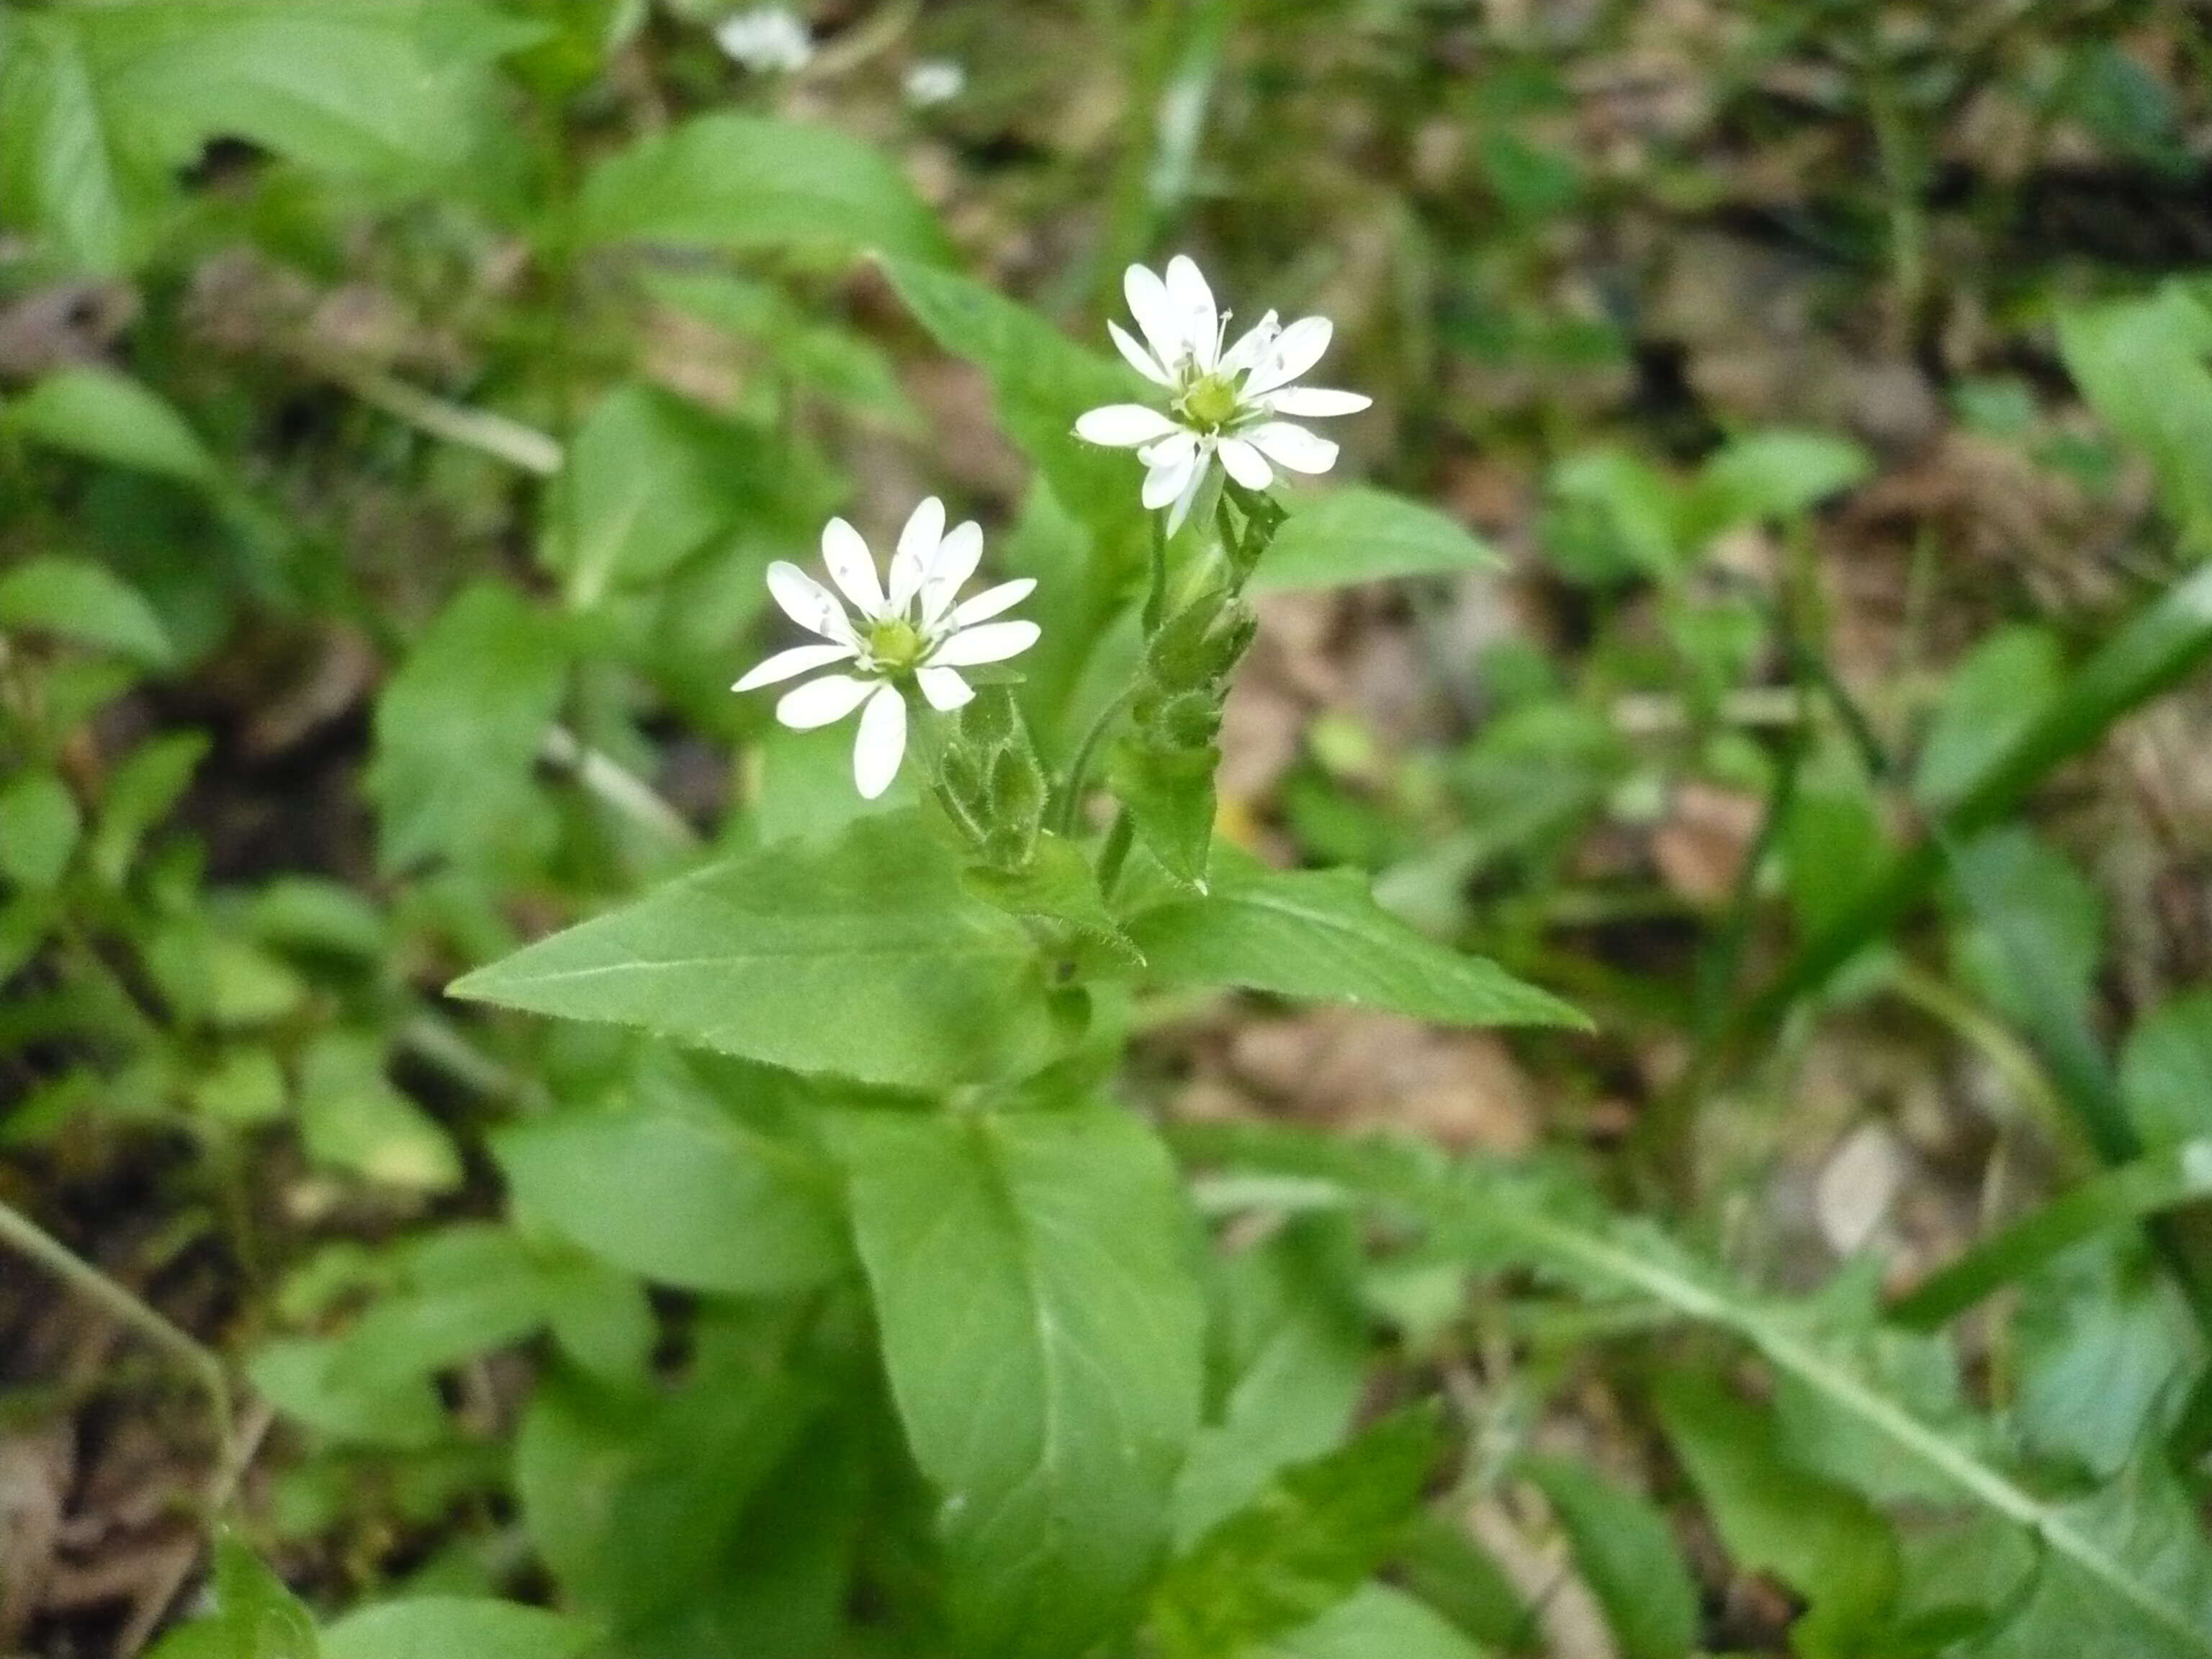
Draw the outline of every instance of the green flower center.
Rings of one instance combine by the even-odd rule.
[[[866,641],[869,656],[884,670],[896,674],[916,667],[924,653],[927,642],[920,631],[902,618],[889,617],[872,623]]]
[[[1214,373],[1200,378],[1184,392],[1179,403],[1182,412],[1190,423],[1203,431],[1211,432],[1219,429],[1237,413],[1239,399],[1233,377]]]

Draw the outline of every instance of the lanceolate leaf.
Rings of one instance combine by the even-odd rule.
[[[944,234],[891,161],[866,143],[835,128],[733,113],[699,115],[669,131],[647,137],[599,164],[584,184],[580,206],[583,235],[592,244],[641,242],[727,250],[793,247],[878,252],[937,263],[949,256]]]
[[[131,377],[105,368],[82,366],[58,370],[45,378],[5,410],[7,422],[39,442],[109,464],[155,474],[195,488],[211,489],[220,483],[220,469],[215,458],[173,406]]]
[[[1094,533],[1109,538],[1109,555],[1130,561],[1141,556],[1147,530],[1139,494],[1143,472],[1127,452],[1099,448],[1073,436],[1074,419],[1089,408],[1133,398],[1140,383],[1115,363],[1064,337],[1033,313],[981,285],[947,271],[903,260],[886,260],[884,269],[916,319],[944,349],[975,364],[989,378],[1000,422],[1044,475],[1056,499]]]
[[[659,1282],[696,1290],[759,1294],[817,1283],[846,1261],[833,1191],[799,1154],[703,1102],[684,1102],[663,1091],[635,1109],[565,1115],[518,1124],[498,1138],[497,1152],[516,1204],[604,1260]]]
[[[1440,1615],[1413,1596],[1384,1583],[1370,1583],[1305,1628],[1279,1639],[1271,1651],[1285,1659],[1486,1659],[1484,1652]]]
[[[386,871],[398,872],[435,855],[476,862],[514,841],[517,815],[526,811],[532,792],[532,771],[566,684],[567,653],[560,623],[505,585],[484,581],[465,591],[437,618],[384,691],[376,713],[376,755],[368,781],[384,817],[380,856]]]
[[[141,594],[103,567],[88,561],[47,556],[29,559],[0,578],[0,630],[35,629],[119,653],[148,665],[165,665],[173,657],[172,646],[157,617]]]
[[[1124,925],[1155,976],[1173,984],[1239,986],[1290,996],[1346,1002],[1456,1024],[1585,1024],[1582,1016],[1563,1002],[1514,978],[1486,959],[1462,955],[1419,933],[1376,904],[1364,877],[1353,872],[1277,872],[1217,849],[1212,889],[1203,895],[1156,896],[1141,899]]]
[[[488,130],[490,82],[479,57],[428,50],[423,0],[350,0],[344,5],[302,4],[297,0],[135,0],[135,3],[69,9],[39,17],[0,19],[0,210],[11,223],[39,233],[65,266],[105,272],[126,265],[144,250],[135,228],[215,138],[240,138],[319,170],[414,185],[455,167]]]
[[[1938,820],[1942,836],[1963,840],[2002,821],[2036,783],[2058,764],[2097,740],[2114,721],[2176,682],[2212,651],[2212,569],[2200,569],[2181,580],[2118,630],[2076,672],[2035,721],[1977,774],[1977,781]],[[1941,837],[1931,837],[1896,858],[1878,882],[1844,915],[1805,943],[1767,989],[1734,1009],[1723,1035],[1724,1047],[1765,1030],[1872,940],[1886,934],[1924,899],[1945,868]]]
[[[555,483],[547,504],[540,557],[562,573],[574,604],[586,608],[618,586],[658,579],[735,522],[746,507],[743,487],[751,469],[738,465],[751,435],[644,386],[626,383],[608,392],[592,410],[578,430],[568,465]]]
[[[41,232],[58,264],[102,273],[120,268],[126,258],[126,203],[105,117],[73,15],[0,15],[0,211],[10,222]]]
[[[2004,1284],[2021,1279],[2086,1238],[2212,1194],[2212,1140],[2201,1139],[2168,1146],[2084,1182],[1984,1241],[1924,1281],[1891,1310],[1894,1320],[1915,1328],[1933,1331]]]
[[[1063,1659],[1127,1626],[1166,1538],[1169,1487],[1199,1421],[1201,1305],[1186,1254],[1194,1245],[1166,1154],[1139,1120],[1115,1108],[996,1114],[853,1114],[837,1121],[834,1138],[849,1170],[854,1228],[873,1294],[890,1386],[916,1462],[936,1488],[963,1659]]]
[[[2055,1503],[2041,1498],[1917,1415],[1802,1333],[1804,1322],[1783,1316],[1647,1231],[1626,1236],[1601,1222],[1583,1222],[1550,1191],[1475,1169],[1441,1170],[1392,1148],[1342,1144],[1245,1127],[1186,1131],[1177,1137],[1192,1154],[1243,1166],[1338,1180],[1447,1237],[1465,1239],[1472,1258],[1493,1264],[1501,1243],[1579,1286],[1648,1297],[1681,1317],[1732,1332],[1756,1349],[1773,1368],[1921,1464],[1959,1498],[2025,1529],[2046,1553],[2090,1630],[2126,1630],[2137,1644],[2087,1650],[2100,1659],[2212,1659],[2212,1569],[2203,1561],[2208,1548],[2197,1529],[2172,1530],[2180,1505],[2108,1493],[2091,1503]]]
[[[1249,584],[1254,590],[1331,586],[1494,567],[1499,562],[1495,552],[1453,520],[1433,508],[1382,490],[1360,485],[1337,489],[1310,501],[1293,499],[1291,512],[1260,561]]]
[[[216,1608],[209,1616],[177,1629],[155,1650],[155,1659],[319,1659],[322,1653],[312,1617],[281,1580],[236,1537],[225,1534],[216,1544],[214,1578]]]
[[[1583,1463],[1559,1458],[1539,1458],[1524,1464],[1522,1473],[1542,1491],[1573,1546],[1578,1571],[1605,1610],[1624,1659],[1684,1659],[1696,1642],[1698,1618],[1697,1593],[1663,1516],[1641,1496],[1613,1483]]]
[[[639,1027],[687,1043],[806,1072],[833,1073],[880,1085],[927,1089],[988,1079],[1047,1059],[1051,1043],[1039,957],[1022,923],[964,891],[957,861],[917,811],[860,819],[827,846],[784,843],[667,884],[632,904],[555,935],[457,982],[451,993],[532,1012]]]
[[[1166,1659],[1205,1659],[1243,1652],[1310,1623],[1345,1599],[1382,1564],[1414,1512],[1440,1448],[1439,1426],[1433,1406],[1409,1408],[1374,1425],[1341,1449],[1282,1472],[1253,1502],[1213,1527],[1166,1575],[1154,1597],[1151,1624]]]
[[[322,1659],[573,1659],[596,1643],[599,1635],[589,1624],[538,1608],[492,1600],[448,1596],[425,1596],[365,1606],[337,1621],[322,1637]]]

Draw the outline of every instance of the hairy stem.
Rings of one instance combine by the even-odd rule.
[[[71,1250],[15,1208],[0,1201],[0,1241],[43,1267],[88,1300],[148,1340],[194,1375],[207,1395],[216,1428],[220,1466],[228,1468],[237,1457],[228,1370],[220,1356],[162,1316],[130,1290]]]

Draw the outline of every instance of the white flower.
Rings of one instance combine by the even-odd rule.
[[[944,504],[934,496],[920,502],[901,532],[884,589],[866,542],[845,520],[833,517],[822,533],[823,562],[848,605],[791,562],[776,561],[766,571],[771,596],[789,617],[827,642],[791,647],[769,657],[735,683],[733,691],[746,691],[845,662],[852,671],[821,675],[781,696],[775,718],[793,730],[813,730],[860,710],[854,759],[855,783],[862,797],[873,799],[887,789],[901,765],[907,732],[906,690],[910,682],[934,709],[951,713],[975,695],[958,669],[1009,659],[1035,644],[1042,630],[1029,620],[989,621],[1027,597],[1036,585],[1030,578],[999,584],[957,605],[953,600],[981,562],[982,532],[972,520],[946,532]]]
[[[1218,311],[1206,282],[1192,259],[1178,254],[1167,265],[1164,279],[1140,264],[1127,268],[1123,289],[1145,344],[1109,320],[1108,329],[1120,354],[1137,372],[1168,393],[1167,411],[1133,403],[1087,410],[1075,423],[1077,435],[1102,445],[1135,448],[1147,470],[1141,498],[1147,509],[1170,506],[1168,534],[1182,526],[1217,454],[1227,475],[1249,489],[1265,489],[1273,479],[1272,463],[1297,472],[1319,474],[1334,465],[1339,447],[1280,416],[1315,417],[1357,413],[1372,402],[1361,393],[1294,386],[1324,355],[1334,329],[1327,318],[1310,316],[1283,328],[1273,311],[1224,350],[1228,313]]]
[[[714,30],[714,37],[722,52],[748,70],[757,73],[795,71],[805,66],[813,55],[813,42],[805,24],[787,8],[779,6],[762,6],[726,17]]]
[[[915,108],[925,108],[948,102],[960,96],[966,88],[966,72],[960,62],[946,58],[919,59],[907,70],[902,84],[906,101]]]

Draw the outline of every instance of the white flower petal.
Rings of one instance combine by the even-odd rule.
[[[1264,423],[1241,434],[1273,462],[1295,471],[1310,474],[1324,473],[1333,466],[1338,456],[1338,445],[1292,423],[1280,421]]]
[[[853,643],[856,638],[844,608],[831,592],[795,565],[786,561],[773,562],[765,574],[772,598],[790,618],[802,627],[840,644]]]
[[[921,625],[925,632],[934,630],[949,609],[958,591],[974,574],[981,561],[983,542],[981,529],[975,521],[967,520],[956,526],[943,538],[921,592]]]
[[[1165,287],[1200,368],[1210,373],[1218,356],[1222,320],[1212,292],[1198,266],[1188,256],[1177,254],[1170,262],[1165,271]]]
[[[946,638],[931,654],[930,665],[947,667],[970,666],[1004,660],[1030,648],[1042,635],[1038,624],[1024,620],[990,623],[962,629]]]
[[[1224,437],[1218,444],[1218,452],[1224,471],[1238,483],[1250,489],[1263,490],[1273,482],[1273,472],[1267,461],[1253,446],[1239,438]]]
[[[1326,351],[1333,335],[1333,325],[1326,317],[1312,316],[1297,320],[1283,331],[1267,357],[1255,369],[1243,389],[1248,397],[1258,396],[1291,383],[1313,368]]]
[[[1262,362],[1281,332],[1278,314],[1270,309],[1255,325],[1243,333],[1222,356],[1217,367],[1219,373],[1233,375],[1254,368]]]
[[[932,708],[946,714],[958,709],[972,700],[975,694],[966,680],[954,668],[929,665],[917,669],[915,677],[921,690]]]
[[[1322,388],[1289,386],[1267,395],[1263,402],[1273,412],[1304,417],[1326,417],[1355,413],[1371,406],[1372,398],[1352,392]]]
[[[1127,404],[1094,408],[1078,417],[1074,428],[1076,434],[1091,442],[1109,447],[1131,447],[1162,438],[1178,429],[1165,414],[1144,405]]]
[[[932,495],[917,505],[902,530],[890,566],[888,599],[891,613],[904,617],[934,560],[945,529],[945,512],[941,500]]]
[[[1171,538],[1179,531],[1190,514],[1207,477],[1207,471],[1202,455],[1200,465],[1194,468],[1188,482],[1170,508],[1165,526],[1165,534]]]
[[[884,614],[884,597],[872,557],[865,541],[850,524],[840,517],[833,517],[824,527],[820,543],[824,562],[838,588],[866,619],[872,620]]]
[[[1157,441],[1138,448],[1138,459],[1148,468],[1178,463],[1200,451],[1203,441],[1199,435],[1179,427],[1174,433]]]
[[[854,753],[854,773],[856,787],[863,799],[876,799],[890,786],[902,762],[907,732],[907,708],[903,698],[895,686],[884,682],[868,700],[860,717]]]
[[[732,687],[732,691],[747,691],[784,681],[837,661],[852,659],[855,653],[853,646],[837,643],[798,646],[773,654],[742,676]]]
[[[811,730],[837,721],[860,706],[881,683],[849,675],[829,675],[810,682],[785,695],[776,704],[775,716],[781,724],[794,730]]]
[[[1204,472],[1205,452],[1195,443],[1189,449],[1163,455],[1149,468],[1141,489],[1141,502],[1148,511],[1164,507],[1185,492],[1192,478]]]
[[[1145,378],[1165,388],[1173,388],[1175,380],[1153,358],[1146,349],[1116,323],[1109,319],[1107,324],[1108,331],[1119,353],[1128,364]]]
[[[1172,376],[1192,352],[1192,343],[1164,282],[1147,267],[1133,264],[1124,271],[1124,295],[1133,315],[1158,363]]]
[[[949,626],[957,629],[972,626],[1005,611],[1025,599],[1038,585],[1034,578],[1022,578],[992,586],[957,605],[949,616]]]

